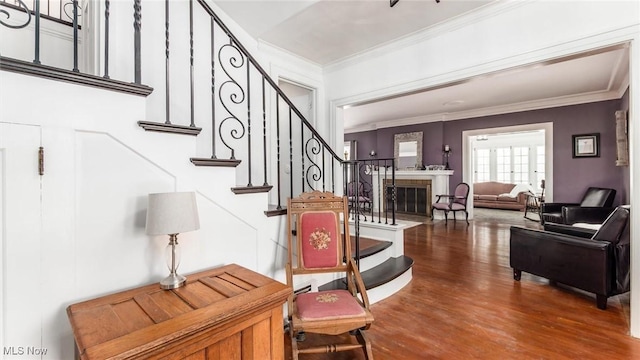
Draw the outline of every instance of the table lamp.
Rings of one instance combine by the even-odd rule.
[[[186,280],[184,276],[177,274],[177,268],[180,262],[180,253],[178,245],[177,236],[180,233],[196,230],[200,228],[197,206],[194,192],[174,192],[170,193],[159,193],[149,194],[148,199],[148,207],[146,221],[146,233],[149,235],[169,235],[170,239],[166,249],[166,255],[167,265],[170,271],[170,275],[161,281],[160,285],[162,289],[172,289],[180,287],[184,285]]]

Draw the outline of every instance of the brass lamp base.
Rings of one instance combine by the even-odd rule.
[[[173,289],[178,288],[184,285],[185,285],[186,280],[186,276],[185,278],[184,276],[175,273],[171,274],[160,282],[160,287],[165,290]]]

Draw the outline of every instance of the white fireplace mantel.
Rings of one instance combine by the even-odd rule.
[[[449,181],[450,177],[455,172],[452,170],[397,170],[395,173],[395,179],[398,180],[402,179],[419,180],[431,180],[432,198],[432,203],[435,203],[437,195],[449,194]],[[379,195],[383,193],[379,190],[384,188],[385,175],[387,179],[391,179],[391,171],[384,172],[372,171],[373,205],[374,211],[378,211],[378,204],[383,204],[377,200]]]

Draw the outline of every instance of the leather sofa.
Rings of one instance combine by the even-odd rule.
[[[630,254],[629,209],[625,207],[617,207],[609,216],[598,230],[588,239],[588,231],[581,234],[568,232],[575,231],[571,226],[559,225],[549,228],[559,232],[546,231],[514,226],[510,228],[510,265],[513,269],[514,280],[520,281],[522,271],[563,284],[596,294],[597,308],[606,309],[608,297],[630,291]]]
[[[594,223],[602,223],[614,209],[612,206],[616,194],[616,190],[608,188],[589,187],[585,193],[580,203],[542,203],[541,208],[541,217],[542,223],[550,222],[564,224],[572,224],[577,222]]]
[[[474,183],[473,188],[473,201],[474,207],[501,209],[518,210],[523,211],[526,205],[527,195],[529,192],[527,186],[526,188],[521,186],[514,190],[517,185],[515,184],[490,181],[491,182],[486,182]]]

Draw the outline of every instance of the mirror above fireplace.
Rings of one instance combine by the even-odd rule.
[[[423,165],[422,159],[423,139],[423,132],[413,132],[397,134],[394,135],[394,156],[396,163],[396,168],[401,170],[412,169],[421,169]]]

